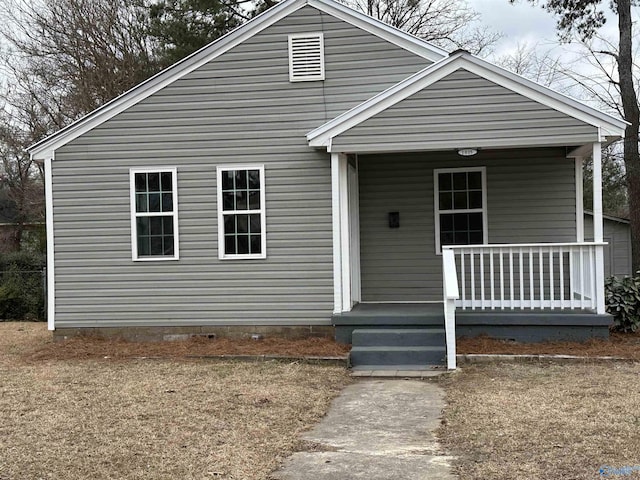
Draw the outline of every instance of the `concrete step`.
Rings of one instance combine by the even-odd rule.
[[[352,348],[350,355],[350,361],[352,366],[375,365],[438,365],[444,362],[446,354],[446,349],[443,344],[442,346],[357,346]]]
[[[359,346],[384,346],[388,347],[405,346],[440,346],[445,345],[445,330],[436,328],[424,329],[406,328],[404,329],[357,329],[353,331],[352,338],[352,344],[354,347]]]

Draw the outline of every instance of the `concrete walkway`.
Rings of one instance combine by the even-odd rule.
[[[304,435],[303,439],[315,445],[312,451],[296,453],[286,461],[282,469],[271,476],[277,480],[340,480],[357,479],[380,480],[446,480],[455,478],[449,467],[450,458],[439,454],[439,448],[434,431],[439,426],[441,412],[444,406],[443,389],[432,383],[415,380],[379,380],[367,379],[348,386],[334,402],[325,418],[313,429]]]

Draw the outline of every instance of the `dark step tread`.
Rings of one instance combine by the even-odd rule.
[[[359,332],[369,334],[373,333],[378,334],[397,334],[414,333],[412,334],[421,333],[431,333],[436,334],[445,333],[445,328],[387,328],[383,329],[379,328],[357,328],[352,332]]]
[[[351,348],[351,352],[374,352],[378,351],[383,352],[400,352],[404,351],[411,352],[442,352],[446,351],[446,346],[355,346]]]

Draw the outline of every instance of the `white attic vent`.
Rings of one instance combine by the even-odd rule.
[[[303,34],[289,35],[288,39],[289,43],[289,70],[291,82],[324,80],[324,56],[323,33],[309,33]]]

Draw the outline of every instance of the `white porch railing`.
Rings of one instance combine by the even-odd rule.
[[[449,369],[456,369],[455,309],[518,309],[522,310],[541,309],[591,309],[598,313],[604,313],[604,281],[602,268],[598,268],[598,258],[602,263],[604,243],[592,242],[579,243],[507,244],[442,247],[445,327],[447,352],[447,365]]]
[[[528,244],[501,245],[459,246],[444,247],[443,251],[452,251],[456,257],[455,265],[461,297],[456,301],[456,306],[465,309],[588,309],[597,310],[599,303],[598,295],[604,295],[604,291],[600,292],[596,263],[597,251],[602,249],[605,243],[580,243]]]

